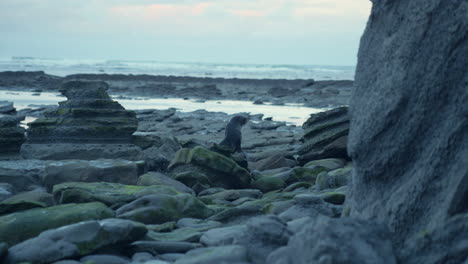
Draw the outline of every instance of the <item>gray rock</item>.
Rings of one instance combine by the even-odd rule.
[[[0,101],[0,114],[7,114],[9,115],[14,114],[16,113],[16,109],[14,107],[12,102],[6,101]]]
[[[88,143],[87,144],[81,143],[65,143],[43,144],[29,144],[27,142],[21,146],[21,155],[26,159],[57,160],[73,159],[82,160],[111,159],[122,159],[135,161],[144,160],[145,156],[140,148],[132,144],[110,144]]]
[[[286,221],[290,221],[296,219],[309,216],[310,217],[326,216],[331,217],[338,217],[341,213],[341,207],[327,203],[319,196],[315,194],[299,194],[294,197],[295,205],[278,215],[280,218]]]
[[[140,159],[143,155],[140,149],[131,143],[131,136],[137,129],[137,121],[135,112],[125,110],[120,104],[112,100],[106,92],[109,87],[105,82],[91,81],[71,81],[64,83],[60,91],[68,100],[60,103],[58,109],[46,113],[44,117],[29,123],[27,144],[22,147],[21,154],[27,158],[54,159],[83,159],[92,160],[98,158],[122,158],[131,160]],[[66,145],[54,146],[49,144],[61,143]],[[112,144],[122,144],[117,146]]]
[[[205,228],[207,229],[216,228],[222,225],[220,222],[214,221],[209,221],[200,219],[190,218],[183,218],[179,220],[178,220],[176,225],[177,225],[178,228],[188,227],[195,228]]]
[[[83,264],[79,261],[73,260],[59,260],[61,261],[53,262],[53,264]]]
[[[351,178],[351,175],[352,167],[344,167],[346,168],[338,169],[333,171],[327,172],[323,172],[318,175],[316,180],[315,183],[316,190],[319,191],[327,189],[333,189],[341,187],[347,185]]]
[[[49,230],[42,233],[37,237],[25,241],[10,248],[6,260],[6,264],[22,262],[47,263],[67,258],[71,258],[86,255],[98,249],[103,247],[125,242],[131,242],[140,239],[146,234],[147,230],[145,226],[139,223],[126,220],[116,219],[108,219],[99,221],[87,221],[62,227],[61,228]]]
[[[324,112],[312,115],[303,125],[304,131],[303,144],[299,150],[298,154],[299,154],[298,160],[301,164],[305,164],[310,161],[315,160],[329,158],[348,158],[346,146],[347,142],[347,136],[349,132],[349,126],[348,107],[340,107]]]
[[[0,183],[0,201],[2,201],[14,195],[14,189],[12,185],[8,183]]]
[[[285,223],[276,216],[271,215],[267,216],[262,216],[253,218],[247,221],[246,225],[239,225],[214,229],[209,230],[201,237],[200,242],[208,246],[239,245],[243,245],[247,249],[250,260],[254,263],[265,263],[266,258],[271,252],[279,247],[286,245],[291,234]]]
[[[127,258],[113,255],[87,255],[79,260],[83,263],[87,263],[87,262],[95,264],[127,264],[131,261]]]
[[[43,231],[83,221],[105,219],[113,216],[114,212],[101,203],[88,203],[86,204],[72,204],[62,205],[45,208],[36,208],[1,216],[0,217],[0,241],[6,242],[11,246],[27,239],[29,239],[38,235]]]
[[[405,248],[405,244],[415,238],[420,232],[438,227],[448,227],[452,218],[468,213],[467,199],[468,189],[468,73],[467,19],[468,5],[467,1],[421,0],[409,1],[395,0],[390,1],[373,1],[372,13],[361,41],[354,89],[350,104],[351,122],[348,149],[355,166],[347,200],[350,216],[358,218],[371,219],[387,226],[394,232],[392,237],[398,251]],[[455,234],[466,233],[466,226],[458,225],[459,230],[446,230],[446,240],[433,240],[426,245],[446,257],[440,262],[433,258],[423,263],[461,263],[468,255],[468,251],[456,251],[453,255],[444,250],[447,242],[453,248],[465,247],[466,241],[450,238]],[[402,257],[400,263],[422,263]]]
[[[138,179],[137,185],[143,186],[156,185],[164,185],[172,188],[180,192],[188,193],[193,195],[195,194],[193,190],[184,184],[165,175],[161,173],[157,172],[149,172],[140,176]]]
[[[250,264],[246,247],[235,245],[230,246],[212,247],[196,249],[189,251],[187,254],[176,261],[175,264],[219,264],[223,263],[238,264]]]
[[[34,190],[32,191],[19,193],[11,197],[0,202],[0,215],[10,213],[16,212],[38,207],[48,207],[54,205],[54,200],[52,195],[44,191],[40,190]]]
[[[135,241],[130,246],[130,250],[133,252],[146,252],[151,253],[155,255],[169,253],[184,253],[190,250],[201,247],[201,245],[197,243],[182,242],[168,241]]]
[[[171,221],[176,221],[185,217],[206,218],[213,214],[213,210],[209,208],[202,202],[193,196],[186,194],[173,195],[159,194],[154,195],[147,195],[121,207],[116,212],[118,217],[138,221],[147,224],[160,224]]]
[[[461,263],[468,258],[467,254],[468,246],[467,233],[468,235],[468,214],[463,214],[452,217],[444,226],[438,226],[431,229],[422,230],[414,237],[405,244],[401,253],[400,259],[404,259],[405,263],[414,264],[437,263],[441,263],[454,264]]]
[[[10,161],[0,161],[0,182],[9,184],[13,186],[16,191],[28,191],[37,187],[41,185],[41,180],[45,173],[46,161],[30,160],[12,160]]]
[[[345,161],[342,159],[338,159],[331,158],[327,159],[315,160],[309,162],[303,166],[306,167],[319,166],[327,168],[328,172],[329,171],[341,168],[345,166]]]
[[[13,153],[19,152],[21,145],[25,140],[25,129],[19,126],[20,122],[24,117],[15,116],[9,115],[5,115],[0,113],[0,154],[4,154]],[[0,103],[0,110],[2,107]]]
[[[73,160],[57,161],[47,164],[43,181],[44,185],[48,188],[51,189],[54,185],[66,182],[109,182],[133,185],[136,184],[139,170],[139,164],[135,162],[123,160],[112,160],[100,159],[91,161],[83,160]]]
[[[297,264],[320,263],[330,263],[343,264],[354,263],[371,264],[380,263],[397,264],[396,259],[388,233],[383,227],[370,222],[363,221],[345,218],[336,219],[332,219],[324,217],[320,217],[307,223],[301,230],[291,237],[287,246],[277,249],[268,256],[266,263],[277,264]]]

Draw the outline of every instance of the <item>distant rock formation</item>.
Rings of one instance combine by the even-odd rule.
[[[21,152],[24,157],[28,158],[51,159],[76,159],[121,158],[133,160],[141,158],[141,149],[131,143],[132,135],[137,129],[137,120],[134,112],[125,110],[119,103],[112,100],[107,93],[108,85],[104,82],[93,82],[71,81],[64,84],[60,91],[69,100],[59,103],[58,109],[45,114],[45,118],[40,118],[29,124],[27,144],[23,145]]]
[[[373,2],[374,6],[364,35],[361,40],[354,93],[351,99],[351,123],[349,139],[349,152],[354,162],[354,169],[350,191],[346,201],[352,217],[375,220],[388,226],[393,233],[393,240],[401,263],[467,263],[468,253],[467,239],[468,231],[468,58],[468,2],[463,0],[448,1],[444,0],[383,0]]]
[[[342,107],[312,115],[303,125],[304,131],[303,144],[298,153],[300,156],[297,158],[302,165],[310,161],[327,158],[347,158],[347,136],[349,132],[349,126],[348,107]]]
[[[21,116],[16,116],[16,109],[13,107],[13,103],[5,101],[0,101],[0,154],[17,153],[25,139],[24,135],[25,129],[19,126],[20,121],[21,121],[25,118]]]

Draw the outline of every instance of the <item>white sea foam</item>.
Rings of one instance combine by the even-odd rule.
[[[49,74],[60,76],[82,73],[134,74],[166,75],[179,76],[206,77],[239,78],[266,79],[304,79],[327,80],[354,80],[355,66],[334,66],[312,65],[278,65],[256,64],[232,64],[210,63],[174,62],[148,61],[114,60],[78,60],[28,57],[13,57],[11,58],[0,58],[0,71],[43,71]]]

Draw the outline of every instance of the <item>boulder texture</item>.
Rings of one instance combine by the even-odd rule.
[[[348,107],[340,107],[331,110],[312,115],[303,125],[304,131],[304,135],[302,139],[303,143],[298,152],[299,155],[298,160],[300,164],[304,164],[310,161],[315,160],[329,158],[348,158],[347,151],[347,136],[349,132],[349,126]]]
[[[137,129],[138,123],[134,112],[125,110],[119,103],[112,100],[107,93],[108,85],[104,82],[71,81],[64,84],[60,91],[69,100],[59,103],[58,109],[46,113],[44,118],[40,118],[29,124],[27,144],[24,144],[21,151],[23,156],[28,158],[51,159],[83,159],[87,160],[99,158],[124,158],[133,160],[141,158],[141,149],[132,144],[132,135]]]
[[[350,216],[358,218],[371,219],[387,225],[393,233],[393,241],[401,263],[465,263],[468,256],[467,232],[468,228],[468,121],[468,2],[464,0],[447,1],[443,0],[383,0],[373,2],[372,12],[360,45],[358,64],[355,79],[355,88],[350,104],[351,122],[348,149],[354,163],[354,168],[349,195],[346,199]],[[454,219],[465,218],[454,226]],[[432,258],[421,257],[430,251]],[[463,239],[454,237],[460,234],[465,234]],[[420,237],[425,237],[424,242],[417,242]]]
[[[176,179],[178,174],[188,172],[196,172],[204,174],[209,180],[213,187],[234,188],[232,189],[240,188],[244,188],[249,186],[251,179],[250,173],[245,169],[241,167],[233,160],[223,155],[198,146],[192,149],[184,148],[178,151],[175,156],[169,167],[171,173]]]
[[[25,136],[24,135],[25,129],[19,126],[20,121],[21,121],[25,118],[21,116],[16,116],[16,110],[13,106],[13,103],[5,101],[0,101],[0,154],[16,153],[19,152],[21,145],[25,140]]]

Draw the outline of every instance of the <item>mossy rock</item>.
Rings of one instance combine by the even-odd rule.
[[[257,189],[265,193],[276,190],[280,190],[286,187],[286,182],[281,179],[282,178],[271,176],[267,176],[259,179],[252,183],[251,187]]]
[[[157,194],[164,194],[175,195],[179,193],[175,190],[166,186],[157,185],[147,186],[142,186],[126,185],[115,183],[98,182],[92,183],[72,182],[55,185],[53,188],[53,193],[55,198],[60,204],[67,203],[80,203],[96,201],[109,205],[119,205],[127,203],[137,199],[146,195]]]
[[[50,206],[54,203],[52,195],[48,193],[44,192],[31,191],[27,192],[20,193],[0,202],[0,215],[5,214],[26,210],[38,207],[42,207],[42,208]]]
[[[157,195],[150,195],[143,197],[123,206],[117,210],[117,217],[132,220],[148,224],[160,224],[171,221],[176,221],[182,218],[194,218],[203,219],[212,215],[214,211],[206,206],[205,204],[193,196],[188,194],[170,195],[159,194]]]
[[[168,168],[170,169],[173,175],[181,172],[194,171],[200,173],[205,174],[210,181],[212,186],[230,189],[244,188],[248,187],[251,181],[251,176],[249,172],[240,166],[233,160],[221,154],[214,152],[202,147],[198,146],[196,148],[190,149],[185,148],[178,151]]]
[[[0,217],[0,241],[6,242],[11,246],[30,238],[37,236],[43,231],[83,221],[104,219],[113,217],[114,212],[102,203],[93,202],[95,203],[61,205],[45,208],[37,208],[11,214]]]
[[[318,174],[322,172],[327,171],[327,168],[320,166],[314,166],[312,167],[302,167],[294,168],[291,172],[289,179],[287,181],[288,184],[295,183],[293,182],[303,181],[315,183],[316,178]]]
[[[342,159],[329,158],[327,159],[323,159],[311,161],[304,165],[305,168],[316,166],[321,166],[327,168],[327,171],[329,171],[337,169],[344,167],[345,163],[346,162]]]

